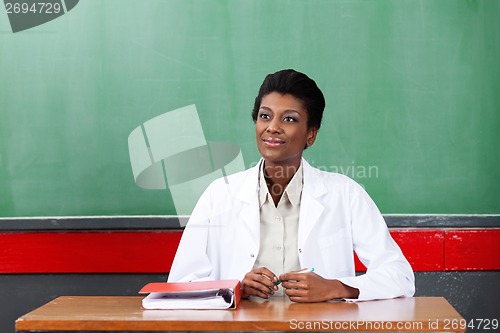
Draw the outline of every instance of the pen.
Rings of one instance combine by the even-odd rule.
[[[305,273],[314,272],[314,268],[308,269],[310,268],[305,268],[295,273],[302,273],[300,274]],[[278,285],[282,283],[282,282],[283,281],[279,280],[275,282],[275,285]]]

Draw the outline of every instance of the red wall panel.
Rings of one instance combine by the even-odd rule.
[[[28,233],[0,233],[0,273],[163,273],[168,272],[181,236],[182,232],[71,232],[59,233],[32,232]]]
[[[500,229],[455,229],[446,232],[445,246],[446,258],[446,270],[500,270]]]
[[[8,232],[0,233],[0,272],[5,274],[14,273],[168,273],[183,231],[178,231],[78,232]],[[415,271],[485,270],[500,270],[500,229],[495,228],[487,229],[391,229],[392,236],[399,245]],[[356,269],[363,272],[364,268],[356,257]]]
[[[414,271],[442,271],[445,267],[445,260],[444,245],[445,231],[438,229],[392,229],[391,234],[393,238],[400,247],[403,253],[410,263]],[[367,270],[357,257],[355,257],[356,271],[360,272]]]

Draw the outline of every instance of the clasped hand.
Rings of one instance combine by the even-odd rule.
[[[326,301],[332,299],[332,287],[335,287],[334,281],[340,283],[338,280],[329,280],[325,279],[313,272],[309,272],[305,273],[300,271],[294,271],[282,274],[278,277],[266,267],[255,268],[251,271],[247,273],[242,281],[242,297],[246,298],[250,296],[256,296],[266,299],[275,294],[279,287],[275,284],[279,281],[285,290],[285,294],[289,297],[291,301],[298,302],[317,302]]]

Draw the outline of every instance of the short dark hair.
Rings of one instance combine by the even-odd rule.
[[[302,101],[308,113],[308,128],[315,128],[319,130],[325,106],[325,101],[323,93],[317,86],[315,81],[310,78],[305,74],[296,71],[292,69],[286,69],[267,75],[264,80],[255,99],[254,107],[252,113],[253,122],[256,122],[261,103],[263,97],[273,92],[276,92],[284,95],[289,94]]]

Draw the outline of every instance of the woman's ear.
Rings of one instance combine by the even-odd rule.
[[[315,141],[318,131],[319,130],[315,127],[311,127],[308,131],[308,135],[306,143],[307,147],[309,147],[313,145]]]

